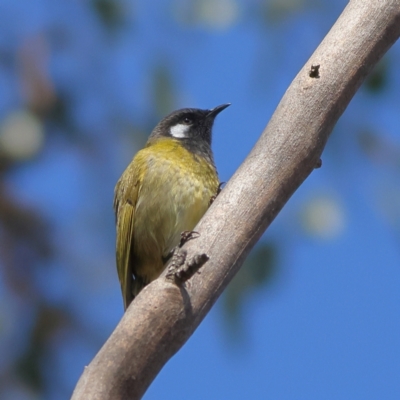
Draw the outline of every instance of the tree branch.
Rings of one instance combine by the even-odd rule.
[[[133,302],[110,337],[80,378],[72,399],[137,399],[141,397],[162,367],[187,340],[205,316],[239,268],[247,254],[293,193],[318,164],[327,139],[338,119],[369,72],[400,35],[400,0],[352,0],[321,44],[293,81],[278,106],[271,120],[250,154],[217,198],[196,228],[201,235],[183,246],[188,261],[202,253],[210,258],[189,281],[178,286],[164,275],[145,288]]]

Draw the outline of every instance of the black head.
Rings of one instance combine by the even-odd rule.
[[[162,119],[154,129],[149,138],[149,143],[161,137],[170,137],[182,141],[182,145],[187,145],[191,147],[197,143],[204,143],[211,147],[212,129],[215,118],[218,114],[230,105],[230,102],[216,107],[210,110],[194,109],[188,108],[175,111]]]

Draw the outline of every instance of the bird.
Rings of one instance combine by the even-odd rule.
[[[192,231],[219,192],[220,184],[211,146],[213,124],[217,115],[231,104],[227,103],[211,109],[184,108],[173,112],[161,120],[152,131],[144,148],[138,151],[116,184],[114,194],[114,208],[116,220],[116,262],[125,311],[144,286],[159,277],[174,249],[180,242],[182,232]]]

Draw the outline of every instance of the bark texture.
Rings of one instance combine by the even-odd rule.
[[[130,306],[113,333],[90,364],[84,371],[72,396],[73,400],[140,399],[162,367],[187,340],[205,316],[241,265],[244,258],[294,192],[319,163],[320,157],[332,129],[365,78],[370,71],[400,35],[400,0],[352,0],[321,44],[298,74],[283,97],[270,121],[252,151],[212,205],[195,230],[200,233],[200,237],[186,243],[184,247],[189,261],[195,256],[204,253],[210,258],[193,277],[180,286],[162,276],[144,289]],[[296,46],[293,42],[286,46]]]

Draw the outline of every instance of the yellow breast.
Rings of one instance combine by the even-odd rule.
[[[177,140],[169,139],[160,139],[155,143],[139,152],[133,162],[141,166],[141,181],[135,210],[134,233],[134,243],[133,247],[136,261],[135,269],[138,274],[145,276],[150,280],[155,279],[161,272],[163,268],[163,259],[179,243],[181,232],[192,230],[204,214],[209,206],[211,197],[216,194],[219,183],[218,177],[214,166],[209,164],[204,158],[194,155],[182,146]]]

